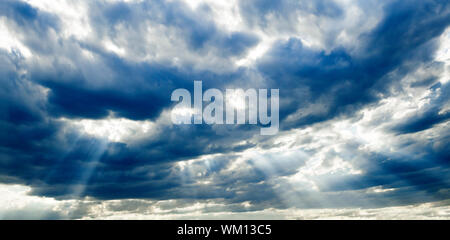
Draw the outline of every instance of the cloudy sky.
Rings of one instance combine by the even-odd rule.
[[[321,219],[361,218],[394,219],[450,219],[450,2],[439,0],[281,0],[235,0],[231,1],[171,0],[166,1],[112,0],[91,1],[59,0],[1,0],[0,9],[0,219]],[[280,131],[274,136],[261,136],[258,125],[173,125],[169,117],[174,104],[170,100],[171,92],[178,88],[193,89],[193,80],[202,80],[204,88],[255,88],[280,89]]]

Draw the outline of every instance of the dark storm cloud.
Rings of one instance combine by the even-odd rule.
[[[18,123],[35,122],[41,120],[41,114],[38,107],[34,105],[32,100],[39,97],[39,90],[33,89],[33,86],[23,78],[18,72],[21,68],[20,63],[22,56],[16,52],[9,54],[4,51],[0,51],[0,62],[2,63],[0,67],[0,73],[3,78],[1,79],[2,83],[1,98],[1,113],[4,119],[9,122]],[[40,104],[44,104],[42,100]]]
[[[352,56],[343,49],[335,49],[328,53],[324,51],[317,51],[304,46],[300,39],[292,38],[285,42],[280,42],[259,62],[259,69],[265,76],[271,80],[270,87],[278,87],[282,89],[280,103],[280,118],[286,120],[279,125],[286,129],[302,126],[330,119],[338,115],[351,113],[363,106],[389,94],[387,90],[392,83],[402,78],[401,71],[394,78],[390,73],[397,69],[401,69],[404,63],[415,65],[432,60],[436,45],[433,39],[441,35],[450,22],[450,11],[449,4],[437,1],[407,2],[397,1],[385,6],[385,17],[374,30],[359,37],[363,40],[364,45],[358,54]],[[302,115],[293,114],[300,110]],[[293,120],[289,119],[290,114]]]
[[[443,108],[450,103],[450,85],[447,83],[442,86],[439,82],[430,88],[430,90],[434,91],[437,96],[435,99],[431,99],[431,103],[426,105],[422,111],[416,113],[411,116],[408,116],[407,120],[398,124],[391,129],[395,131],[402,134],[419,132],[433,127],[434,125],[448,121],[450,118],[450,111]]]
[[[49,113],[53,116],[63,116],[71,118],[102,118],[108,116],[109,111],[113,111],[119,116],[137,120],[152,119],[158,116],[160,112],[170,104],[170,92],[177,88],[192,88],[192,80],[197,79],[205,80],[205,86],[211,85],[218,86],[225,81],[236,78],[240,73],[222,76],[209,72],[194,72],[187,66],[186,70],[168,66],[164,63],[138,63],[127,61],[96,46],[89,43],[82,43],[73,39],[65,40],[48,35],[49,28],[59,32],[58,19],[35,9],[25,3],[8,2],[4,4],[4,14],[12,21],[19,26],[17,31],[23,34],[24,41],[35,51],[50,56],[55,56],[52,62],[53,68],[35,66],[31,66],[31,79],[41,85],[50,89],[49,100]],[[207,52],[212,48],[225,56],[239,55],[259,41],[255,36],[240,32],[225,33],[218,29],[212,20],[205,21],[199,17],[184,4],[152,2],[145,2],[138,4],[130,4],[118,3],[93,6],[91,18],[98,34],[104,34],[109,37],[114,36],[114,25],[125,22],[131,28],[135,29],[138,36],[144,34],[144,25],[148,21],[173,27],[178,31],[181,36],[188,36],[190,46],[196,50]],[[104,68],[108,76],[100,76],[86,70],[86,60],[79,54],[82,48],[95,54],[101,59],[94,64],[100,68]],[[76,66],[70,65],[58,58],[58,54],[70,54]],[[48,42],[48,44],[39,44],[36,40]],[[102,84],[106,77],[109,84]]]
[[[170,163],[210,153],[225,153],[252,147],[252,144],[237,145],[229,144],[226,141],[236,142],[230,138],[208,139],[215,133],[210,126],[182,127],[164,127],[158,135],[152,136],[141,144],[131,147],[121,143],[107,143],[103,140],[83,136],[75,131],[64,131],[63,124],[47,117],[45,110],[53,109],[46,104],[44,91],[27,79],[27,75],[18,74],[24,62],[20,55],[1,53],[2,106],[1,136],[2,150],[0,178],[5,182],[30,184],[34,194],[59,197],[73,197],[94,196],[98,198],[126,198],[130,197],[159,198],[191,196],[197,187],[193,186],[181,188],[181,183],[187,182],[190,178],[183,180],[174,172]],[[205,189],[195,195],[203,198],[227,195],[213,190],[216,188],[212,186],[209,190]],[[230,157],[209,164],[208,169],[212,172],[219,171]],[[77,96],[69,99],[81,99],[82,95],[69,91],[65,96]],[[84,103],[90,106],[100,96]],[[237,139],[243,136],[233,137]]]
[[[215,87],[221,88],[229,81],[242,78],[243,72],[237,71],[233,73],[220,75],[209,71],[195,71],[188,67],[184,68],[177,68],[158,63],[138,63],[127,61],[113,54],[107,53],[100,49],[87,45],[82,45],[85,49],[89,49],[98,56],[101,67],[105,70],[105,76],[92,75],[85,69],[77,69],[55,60],[51,69],[39,67],[33,67],[30,76],[31,80],[49,89],[48,104],[48,110],[51,115],[57,117],[101,119],[108,116],[111,110],[118,117],[123,117],[134,120],[156,119],[164,109],[174,104],[170,100],[170,96],[173,90],[179,88],[184,88],[193,92],[193,80],[202,79],[204,89]],[[85,65],[82,59],[78,59],[80,65]]]
[[[361,154],[362,163],[357,166],[366,171],[361,176],[324,179],[319,188],[326,194],[301,192],[296,194],[279,177],[292,175],[307,161],[300,157],[277,159],[280,155],[261,156],[230,172],[224,171],[236,158],[235,153],[255,146],[268,147],[267,142],[250,141],[255,132],[244,127],[178,126],[157,125],[158,131],[131,144],[108,142],[102,139],[85,136],[54,118],[62,117],[73,119],[101,119],[107,117],[112,110],[116,116],[134,120],[155,119],[170,106],[170,92],[176,88],[182,87],[192,90],[192,80],[203,80],[204,88],[215,87],[220,88],[238,82],[252,70],[243,68],[227,74],[195,69],[189,66],[169,66],[165,63],[132,61],[107,52],[96,43],[99,39],[120,37],[116,27],[123,25],[140,37],[147,25],[164,25],[186,43],[190,51],[201,54],[211,53],[224,57],[238,57],[258,43],[258,38],[251,33],[222,31],[214,22],[206,5],[193,10],[180,2],[104,3],[90,3],[89,18],[97,39],[85,41],[55,37],[48,32],[60,33],[59,20],[22,2],[2,1],[0,13],[14,26],[26,45],[46,63],[25,60],[18,54],[0,52],[0,79],[2,86],[0,93],[0,128],[0,181],[30,185],[33,194],[63,198],[76,198],[88,196],[100,199],[144,198],[163,199],[183,198],[200,199],[222,199],[228,203],[250,202],[257,205],[253,210],[269,207],[283,208],[293,206],[311,207],[365,205],[368,200],[388,205],[406,198],[413,202],[448,198],[448,193],[439,191],[448,187],[448,137],[425,143],[418,140],[408,144],[407,150],[417,149],[419,156],[405,158],[374,153],[366,153],[356,147],[350,150]],[[442,1],[397,1],[385,6],[383,19],[373,30],[358,37],[363,46],[355,54],[339,47],[328,52],[309,48],[296,38],[276,43],[258,63],[257,70],[267,81],[261,87],[280,88],[282,125],[284,129],[297,128],[348,114],[389,94],[388,88],[404,75],[404,65],[431,61],[436,47],[434,38],[440,35],[450,23],[449,4]],[[287,22],[297,14],[295,9],[330,18],[340,18],[343,11],[330,0],[298,5],[293,2],[246,1],[241,3],[241,12],[250,24],[268,24],[268,15],[273,14]],[[439,104],[449,101],[440,99],[428,110],[397,128],[400,133],[416,132],[446,121],[448,117],[439,115]],[[361,194],[353,203],[351,194],[339,194],[340,190],[359,190],[375,186],[387,186],[403,190],[376,196]],[[183,169],[174,163],[208,154],[226,154]],[[95,55],[95,60],[89,60],[80,54],[83,49]],[[269,159],[270,166],[258,165],[264,157]],[[443,98],[448,95],[448,87],[440,86]],[[330,199],[323,203],[314,200],[325,196]],[[91,64],[100,74],[87,71]],[[196,180],[205,180],[206,184],[201,184]],[[295,201],[295,197],[301,198],[302,202]],[[201,177],[196,175],[206,169]],[[64,58],[72,60],[68,64]]]
[[[171,69],[160,65],[140,64],[129,63],[113,55],[106,55],[103,59],[105,63],[113,75],[112,80],[115,84],[106,84],[100,88],[93,87],[91,83],[97,81],[93,77],[87,76],[77,69],[72,69],[65,66],[55,66],[55,72],[45,73],[39,73],[32,75],[34,81],[50,89],[49,98],[49,113],[56,117],[63,116],[74,118],[81,117],[97,119],[107,117],[110,111],[114,111],[118,116],[136,120],[152,119],[158,116],[162,109],[170,104],[169,98],[171,90],[180,86],[187,85],[188,77],[182,75],[175,69]],[[125,80],[122,76],[127,76]]]
[[[9,0],[5,0],[0,3],[0,14],[14,21],[21,27],[29,30],[34,29],[34,31],[39,31],[42,35],[49,28],[58,28],[58,18],[47,13],[39,11],[28,4],[20,1]]]
[[[55,151],[53,143],[47,144],[46,140],[51,139],[57,133],[60,126],[45,117],[45,99],[39,87],[28,81],[24,75],[20,73],[22,69],[22,57],[14,53],[6,53],[2,51],[0,54],[0,78],[2,89],[0,96],[1,102],[1,114],[0,125],[1,131],[0,140],[2,148],[1,155],[1,178],[5,181],[15,181],[24,182],[24,178],[33,171],[34,168],[39,166],[48,167],[53,162],[46,162],[43,158],[44,156],[51,157]]]
[[[0,2],[0,16],[5,16],[12,28],[19,33],[17,37],[23,41],[28,46],[40,54],[44,54],[52,52],[53,47],[52,45],[53,41],[47,42],[41,40],[51,38],[51,30],[58,32],[61,30],[59,20],[57,16],[37,10],[28,4],[20,1],[8,0]]]

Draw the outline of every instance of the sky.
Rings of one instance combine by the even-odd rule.
[[[450,219],[450,2],[441,0],[279,0],[232,0],[228,1],[198,0],[99,0],[1,0],[0,9],[0,219]],[[204,89],[279,89],[279,133],[264,137],[257,125],[174,125],[171,120],[171,92],[179,88],[193,90],[195,80],[202,81]]]

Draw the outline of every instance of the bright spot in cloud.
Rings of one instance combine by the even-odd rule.
[[[444,72],[441,76],[439,81],[443,84],[448,82],[449,80],[450,82],[450,28],[447,28],[445,32],[441,35],[440,40],[440,46],[436,54],[436,60],[439,61],[444,62],[445,66]]]
[[[27,58],[32,56],[32,55],[31,51],[18,40],[14,33],[11,32],[8,28],[4,18],[2,16],[0,19],[0,48],[3,48],[9,51],[13,50],[14,49],[18,49],[23,56]]]
[[[130,139],[138,137],[139,135],[146,134],[153,130],[154,123],[149,121],[136,121],[123,118],[106,118],[108,119],[94,120],[86,119],[78,120],[74,120],[62,119],[77,128],[82,132],[93,136],[101,138],[105,138],[113,142],[125,142]]]

